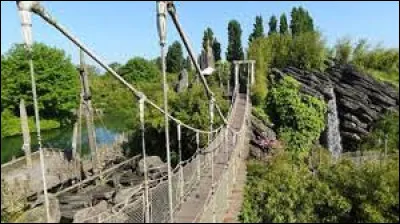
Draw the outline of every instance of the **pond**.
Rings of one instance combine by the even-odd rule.
[[[103,119],[95,121],[95,125],[96,141],[98,145],[107,144],[112,144],[117,136],[119,136],[122,132],[127,131],[123,122],[126,120],[113,117],[105,116]],[[47,148],[60,148],[58,149],[72,148],[72,142],[73,126],[64,128],[42,131],[41,135],[42,137],[42,147]],[[15,135],[17,136],[12,136],[1,139],[1,164],[5,163],[11,160],[14,155],[17,158],[25,155],[22,149],[23,141],[22,135]],[[88,154],[89,150],[86,123],[83,119],[82,124],[82,154]],[[31,145],[32,151],[36,151],[38,149],[36,133],[31,133]]]

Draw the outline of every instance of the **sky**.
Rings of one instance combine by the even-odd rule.
[[[189,2],[175,1],[176,8],[180,22],[190,41],[196,54],[200,53],[203,33],[207,26],[213,29],[214,35],[221,44],[222,52],[222,57],[225,57],[227,42],[227,27],[229,20],[234,19],[238,20],[243,31],[242,36],[243,48],[247,48],[248,37],[252,31],[255,15],[262,15],[264,22],[264,31],[268,32],[268,18],[274,14],[278,17],[283,13],[289,15],[292,8],[296,6],[301,6],[308,10],[314,20],[314,24],[322,33],[328,45],[332,46],[338,38],[348,36],[355,40],[365,38],[373,45],[380,43],[386,47],[399,47],[399,1],[388,2],[378,1],[374,2],[344,1],[321,2],[293,1],[193,1]],[[58,22],[63,25],[108,63],[116,62],[123,63],[135,56],[144,57],[150,59],[156,58],[160,52],[156,22],[156,1],[108,1],[104,2],[88,1],[42,1],[41,3]],[[1,54],[7,52],[13,44],[22,42],[22,36],[20,26],[20,20],[15,1],[1,1]],[[33,40],[63,49],[74,63],[78,62],[79,50],[64,36],[37,16],[33,16]],[[171,44],[174,40],[179,40],[179,36],[170,18],[167,27],[167,44]]]

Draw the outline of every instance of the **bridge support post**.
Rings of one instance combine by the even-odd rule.
[[[88,131],[89,147],[91,152],[93,171],[94,175],[95,174],[99,171],[97,170],[98,162],[96,140],[95,131],[93,127],[93,111],[91,101],[91,95],[89,85],[89,81],[85,63],[84,58],[84,53],[81,49],[80,52],[80,79],[82,87],[82,95],[85,108],[86,123]]]
[[[145,97],[143,93],[139,100],[140,125],[141,133],[143,161],[144,171],[144,197],[145,217],[145,222],[148,223],[150,222],[150,212],[149,195],[148,174],[148,170],[146,160],[147,154],[146,156],[145,139],[145,135],[144,114],[144,109]]]
[[[199,160],[198,158],[197,173],[197,179],[200,184],[201,174],[201,158],[202,156],[205,157],[201,154],[199,145],[200,143],[200,138],[198,130],[196,133],[196,142],[197,148],[196,150],[198,154]]]
[[[39,5],[39,2],[35,1],[16,1],[21,20],[22,32],[28,57],[29,66],[30,70],[31,82],[32,92],[34,104],[35,124],[37,133],[37,139],[39,147],[40,162],[41,170],[43,185],[44,201],[46,213],[46,220],[49,224],[51,221],[49,203],[47,187],[46,174],[46,170],[44,158],[44,152],[42,146],[41,132],[40,123],[39,111],[36,86],[36,82],[33,61],[32,46],[33,42],[32,33],[32,22],[31,18],[33,9]]]
[[[182,156],[181,139],[181,125],[179,124],[178,123],[177,128],[178,143],[179,157],[179,175],[180,179],[179,184],[179,194],[180,200],[178,201],[182,202],[181,200],[183,199],[184,195],[184,184],[185,186],[183,171],[182,160]]]
[[[28,120],[25,104],[23,99],[21,99],[20,102],[20,114],[21,124],[21,128],[23,135],[23,142],[24,140],[23,148],[25,155],[26,160],[26,164],[28,168],[32,168],[31,149],[31,143],[30,145],[31,140],[29,131]]]
[[[170,148],[169,129],[168,105],[168,97],[167,95],[168,91],[168,87],[166,73],[166,59],[165,55],[166,33],[166,18],[168,2],[166,1],[157,1],[156,5],[157,7],[157,25],[159,36],[160,41],[162,69],[163,85],[164,107],[165,133],[167,157],[168,181],[168,187],[169,209],[169,222],[173,223],[174,221],[173,213],[172,190],[172,177]]]

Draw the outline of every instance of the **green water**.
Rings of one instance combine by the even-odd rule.
[[[123,128],[126,126],[118,117],[110,117],[101,121],[96,121],[95,123],[96,141],[98,145],[103,144],[112,144],[117,136],[127,129]],[[62,127],[64,128],[50,130],[46,131],[42,131],[41,135],[42,137],[42,144],[44,148],[60,148],[58,149],[72,148],[72,141],[73,127]],[[14,155],[17,158],[22,156],[25,154],[22,150],[23,140],[22,135],[12,136],[1,139],[1,164],[5,163],[11,160]],[[82,130],[82,154],[86,155],[89,151],[87,134],[87,130],[83,121]],[[32,151],[36,151],[38,149],[36,133],[31,133],[31,145]]]

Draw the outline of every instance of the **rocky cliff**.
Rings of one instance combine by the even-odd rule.
[[[315,70],[307,71],[292,67],[288,67],[280,70],[274,68],[269,81],[275,81],[286,75],[289,75],[301,83],[301,92],[312,95],[325,100],[327,102],[336,96],[336,103],[339,120],[339,126],[342,143],[344,149],[350,150],[355,147],[360,140],[370,132],[373,124],[387,111],[399,111],[399,91],[394,86],[377,81],[367,74],[364,74],[351,65],[347,64],[340,64],[333,61],[327,61],[328,68],[323,72]],[[332,87],[334,91],[331,91]]]

